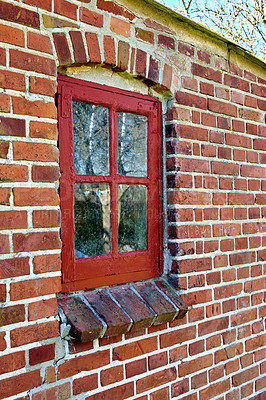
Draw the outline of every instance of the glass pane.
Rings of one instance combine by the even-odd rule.
[[[118,115],[118,152],[117,157],[118,173],[121,175],[147,177],[147,143],[148,121],[148,117],[129,113],[124,113],[120,112]]]
[[[76,174],[85,175],[109,175],[109,112],[108,108],[90,104],[73,101],[72,105],[73,109],[73,124],[74,146],[74,161]]]
[[[148,226],[147,221],[147,187],[143,185],[119,185],[118,188],[118,246],[120,253],[145,249],[147,249]]]
[[[111,249],[111,233],[110,210],[110,189],[108,184],[87,183],[85,184],[75,184],[75,203],[74,207],[75,229],[75,258],[86,257],[91,257],[110,253]]]

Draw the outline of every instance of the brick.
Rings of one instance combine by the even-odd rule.
[[[158,46],[166,49],[175,50],[175,42],[173,38],[172,37],[168,37],[164,35],[158,35]]]
[[[62,15],[75,20],[77,19],[77,12],[78,6],[65,0],[58,0],[55,2],[54,9],[55,13]]]
[[[151,400],[169,400],[169,388],[167,387],[168,388],[164,388],[151,393],[150,396]]]
[[[134,384],[135,383],[131,382],[126,384],[109,389],[107,391],[99,392],[91,396],[87,397],[86,396],[86,400],[103,400],[116,399],[123,400],[134,395]]]
[[[118,46],[118,60],[117,64],[118,68],[122,71],[124,71],[128,68],[129,56],[129,44],[121,41],[119,41]]]
[[[183,363],[178,366],[178,371],[179,377],[184,377],[184,376],[192,374],[200,370],[200,369],[204,369],[212,366],[213,364],[213,356],[211,354],[201,357],[199,357],[196,359],[189,361]]]
[[[154,44],[154,33],[151,31],[149,31],[139,28],[136,27],[135,30],[135,35],[137,39],[151,44]]]
[[[30,365],[34,365],[48,361],[53,360],[55,356],[55,344],[47,344],[49,345],[44,345],[40,347],[33,348],[29,350],[29,363]]]
[[[0,335],[0,351],[4,351],[6,348],[5,333],[6,332],[1,332]]]
[[[21,211],[0,211],[0,230],[17,229],[26,229],[27,227],[27,212],[25,211],[19,212]]]
[[[90,25],[92,25],[98,27],[102,27],[103,25],[103,15],[83,7],[81,7],[80,10],[80,21],[84,22]],[[115,17],[110,17],[113,18]]]
[[[7,235],[0,235],[0,254],[5,254],[9,253],[9,236]]]
[[[241,168],[241,176],[253,177],[260,178],[265,178],[265,167],[254,166],[248,165],[242,165]]]
[[[15,329],[10,332],[11,343],[11,347],[17,347],[25,344],[37,342],[56,337],[59,335],[58,321],[44,322],[46,323],[32,325],[25,327]]]
[[[0,318],[0,326],[2,327],[8,325],[17,323],[25,321],[25,309],[24,305],[20,304],[20,305],[11,306],[7,307],[1,307]]]
[[[13,235],[14,247],[14,252],[36,251],[40,250],[59,249],[61,248],[61,242],[59,236],[57,232],[37,232],[35,233],[22,234],[18,233]]]
[[[157,350],[157,341],[155,337],[151,337],[151,338],[140,340],[136,343],[136,342],[129,343],[121,346],[119,346],[113,349],[113,360],[125,361],[125,360],[145,354],[153,351]]]
[[[9,118],[0,118],[0,135],[3,136],[14,136],[25,137],[26,135],[25,126],[25,122],[24,120]]]
[[[212,385],[210,385],[206,388],[200,391],[199,395],[199,399],[202,400],[210,400],[214,397],[213,396],[217,397],[217,396],[226,392],[230,389],[230,381],[231,380],[227,379]]]
[[[48,278],[34,280],[30,280],[18,282],[11,283],[10,290],[10,295],[12,301],[20,300],[26,298],[30,298],[42,296],[59,292],[61,288],[61,282],[59,277],[52,277]]]
[[[88,33],[87,31],[86,36],[86,37],[90,62],[95,63],[101,63],[101,58],[98,40],[97,34],[95,33]]]
[[[51,118],[56,119],[57,117],[57,111],[54,102],[46,103],[42,101],[30,101],[24,98],[14,97],[13,98],[12,97],[14,113],[16,114],[27,115],[47,118]]]
[[[107,11],[110,13],[117,15],[122,16],[131,21],[133,21],[135,17],[135,15],[131,13],[123,7],[119,5],[112,1],[106,0],[97,0],[97,8],[101,10]]]
[[[194,94],[177,91],[175,96],[178,104],[181,104],[189,106],[195,108],[203,109],[206,110],[207,108],[207,102],[206,98],[198,96]]]
[[[25,52],[10,49],[10,66],[12,67],[29,71],[34,71],[48,75],[55,76],[57,72],[56,67],[55,61],[52,59]]]
[[[6,159],[7,157],[7,156],[9,149],[9,144],[10,144],[9,142],[1,141],[0,142],[0,158]]]
[[[112,32],[116,33],[125,37],[130,37],[131,35],[131,27],[130,23],[127,22],[119,19],[115,17],[111,16],[111,21],[110,28]]]
[[[212,173],[216,174],[227,175],[238,175],[239,173],[239,165],[227,162],[222,162],[212,161],[211,163]]]
[[[115,303],[109,295],[108,292],[103,291],[95,291],[84,295],[86,299],[92,306],[96,311],[106,321],[107,325],[107,329],[105,333],[106,337],[122,334],[127,332],[130,325],[131,321],[122,309],[122,308]]]
[[[126,369],[126,378],[129,378],[147,372],[147,362],[145,358],[127,363],[125,367]]]
[[[131,288],[127,287],[120,287],[118,288],[111,288],[110,291],[112,295],[118,302],[123,309],[130,317],[133,322],[130,332],[133,332],[150,327],[154,320],[155,314],[148,307],[145,302],[141,299],[133,292]]]
[[[243,136],[227,133],[226,134],[226,144],[230,146],[234,146],[248,148],[252,148],[252,139]]]
[[[5,384],[0,386],[0,399],[5,399],[8,397],[13,396],[17,394],[31,390],[33,388],[38,386],[42,384],[42,378],[40,375],[40,370],[35,370],[37,371],[33,371],[22,374],[17,373],[16,376],[11,377],[5,379]]]
[[[258,366],[255,366],[251,368],[233,376],[232,379],[232,383],[234,387],[242,385],[242,384],[254,379],[255,378],[259,375],[259,370]]]
[[[67,382],[67,383],[50,388],[37,393],[33,393],[32,400],[39,400],[58,399],[69,399],[71,395],[71,387],[69,382]]]
[[[58,194],[56,190],[52,188],[13,188],[14,198],[14,204],[18,206],[24,206],[45,205],[54,205],[54,206],[59,204]]]
[[[24,142],[13,142],[13,154],[14,160],[40,161],[45,162],[58,162],[59,158],[59,153],[58,148],[52,145],[40,143]]]
[[[239,110],[239,115],[242,119],[247,120],[251,120],[257,122],[263,122],[264,120],[264,113],[262,112],[257,111],[243,108]]]
[[[0,48],[0,65],[1,65],[5,66],[6,64],[6,50],[2,48]]]
[[[176,136],[184,138],[196,140],[207,141],[208,139],[208,130],[203,128],[187,126],[188,125],[181,125],[179,124],[175,126],[175,128]]]
[[[40,25],[39,20],[39,14],[35,12],[7,3],[1,1],[0,4],[0,12],[1,18],[8,21],[17,23],[23,25],[38,29]]]
[[[225,317],[221,318],[215,319],[205,322],[199,324],[199,336],[203,336],[211,333],[226,329],[229,327],[229,317]]]
[[[217,119],[217,127],[221,129],[230,130],[231,130],[231,120],[230,118],[218,116]]]
[[[54,96],[56,92],[57,86],[55,81],[50,80],[37,77],[30,77],[29,82],[29,89],[31,93],[43,94],[44,95],[50,96]]]
[[[56,298],[52,298],[54,299],[43,300],[35,302],[29,303],[28,308],[28,317],[29,321],[33,321],[44,318],[48,318],[52,316],[56,316],[58,314],[58,310]]]
[[[177,375],[175,366],[171,368],[165,369],[162,371],[157,372],[151,375],[148,375],[136,381],[136,390],[138,394],[151,389],[158,386],[169,383],[170,382],[176,379]]]
[[[44,52],[49,54],[53,54],[53,51],[51,42],[49,37],[44,35],[39,34],[34,32],[28,32],[27,35],[27,44],[28,48],[42,52]]]
[[[56,32],[58,33],[53,33],[54,44],[55,44],[56,49],[59,62],[62,65],[67,65],[72,63],[71,53],[70,52],[68,42],[65,33],[61,32]]]
[[[196,79],[188,77],[182,77],[182,87],[186,89],[191,89],[189,90],[197,91],[198,89],[198,81]]]
[[[224,88],[218,87],[217,88],[216,86],[215,91],[217,97],[222,99],[229,100],[230,96],[229,94],[229,90]],[[232,96],[233,98],[233,93],[234,93],[236,92],[232,92]]]
[[[208,109],[213,112],[221,114],[225,114],[225,115],[237,117],[237,107],[229,103],[227,103],[219,101],[212,99],[209,98],[208,101]]]
[[[249,82],[243,79],[241,79],[237,77],[225,74],[224,79],[224,84],[230,87],[232,87],[242,91],[249,92],[250,90],[250,86]]]
[[[2,164],[1,166],[0,164],[0,182],[24,182],[28,180],[28,168],[27,166],[13,165],[10,164],[6,165]]]
[[[60,212],[55,210],[34,210],[33,213],[33,226],[36,228],[51,227],[55,227],[60,226]]]
[[[191,68],[191,73],[194,75],[199,76],[206,79],[221,83],[222,81],[222,74],[221,72],[217,70],[213,70],[212,68],[202,66],[198,64],[194,63],[192,63]]]
[[[189,329],[187,328],[181,329],[163,334],[160,335],[160,347],[163,348],[172,346],[189,340],[195,339],[196,335],[196,331],[194,328],[196,327],[190,327]]]
[[[10,96],[5,94],[0,94],[0,111],[3,112],[9,112],[10,110]]]
[[[76,395],[81,393],[84,392],[96,389],[98,386],[98,374],[94,374],[76,379],[73,382],[73,394]]]
[[[41,138],[45,139],[56,140],[58,136],[57,130],[57,126],[54,124],[47,123],[34,121],[30,121],[30,137],[37,138]],[[15,120],[18,121],[22,121],[25,125],[25,121],[19,120]],[[22,125],[22,123],[19,124]]]
[[[151,370],[162,367],[162,366],[167,365],[168,361],[168,359],[167,352],[162,352],[164,353],[161,353],[154,355],[148,357],[148,364],[149,370]]]
[[[33,270],[35,274],[59,271],[61,266],[60,254],[51,254],[49,255],[45,255],[35,256],[33,260]]]
[[[1,262],[0,279],[5,279],[17,276],[29,275],[30,271],[29,260],[29,258],[12,258],[14,259],[10,259],[2,260]]]
[[[193,57],[194,55],[194,47],[185,43],[179,42],[178,45],[178,51],[181,53],[187,55],[185,56]]]
[[[62,364],[58,366],[58,379],[64,379],[73,376],[83,371],[90,371],[104,366],[110,363],[110,353],[108,349],[103,351],[99,351],[89,354],[70,359],[66,361]]]
[[[215,300],[220,299],[224,299],[228,297],[234,297],[240,294],[242,290],[242,284],[240,283],[235,283],[237,284],[233,284],[225,286],[218,287],[214,289],[214,294]]]
[[[79,26],[78,24],[71,21],[60,18],[52,17],[48,15],[43,14],[42,16],[44,28],[59,28],[66,27],[79,28]]]
[[[48,11],[51,11],[51,0],[24,0],[23,2],[26,4],[31,5],[44,9]]]
[[[77,31],[70,31],[70,36],[72,43],[74,51],[74,57],[76,62],[79,63],[86,63],[87,61],[86,52],[85,54],[85,49],[81,32]]]
[[[47,166],[36,166],[36,165],[32,167],[32,178],[33,182],[53,182],[58,180],[60,176],[59,167]]]
[[[104,370],[101,371],[100,376],[100,381],[102,386],[104,386],[112,384],[119,381],[123,380],[123,366],[119,365],[119,366],[112,367],[108,369]]]
[[[4,25],[0,25],[0,42],[12,44],[17,46],[21,46],[24,47],[25,43],[24,37],[24,33],[22,30],[8,26]],[[0,7],[1,9],[1,5],[0,3]]]
[[[136,63],[135,70],[136,68],[136,73],[142,77],[146,77],[146,71],[147,57],[147,53],[139,49],[137,49],[136,56]]]
[[[105,64],[111,65],[115,65],[116,63],[116,54],[114,38],[110,37],[112,36],[106,36],[105,34],[104,39],[104,50]]]

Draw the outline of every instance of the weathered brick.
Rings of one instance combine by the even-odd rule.
[[[87,43],[90,62],[98,64],[101,63],[101,57],[98,39],[98,37],[96,33],[91,33],[87,32],[86,35],[86,39]]]
[[[56,190],[52,188],[13,188],[14,198],[14,204],[18,206],[22,206],[47,205],[58,205],[59,201],[58,194]]]
[[[30,280],[18,282],[11,283],[10,292],[11,300],[15,301],[20,300],[26,298],[32,298],[42,296],[59,292],[61,288],[61,282],[60,277],[52,277],[50,278],[46,278],[35,280]]]
[[[14,251],[17,252],[33,251],[53,249],[61,249],[61,242],[59,236],[57,232],[37,232],[35,233],[22,234],[18,233],[13,235],[14,247]]]
[[[24,8],[13,5],[12,4],[1,1],[0,4],[0,14],[2,19],[24,25],[34,28],[38,29],[40,24],[39,21],[39,14],[36,12],[31,11]]]
[[[75,61],[78,63],[85,63],[87,60],[82,36],[81,32],[77,31],[70,31],[70,35],[73,46],[74,52]]]
[[[0,326],[2,327],[8,325],[17,323],[25,321],[25,309],[24,305],[20,304],[21,305],[16,305],[12,306],[4,307],[1,308],[0,317]]]
[[[11,343],[11,347],[16,347],[21,346],[25,344],[37,342],[56,337],[59,335],[58,321],[51,321],[40,324],[37,324],[24,327],[15,329],[10,332]]]
[[[53,33],[54,44],[55,44],[56,49],[59,62],[62,65],[67,65],[72,63],[71,53],[70,52],[69,47],[65,33],[61,32],[56,32],[58,33]]]
[[[0,385],[0,399],[5,399],[8,397],[21,393],[25,391],[28,391],[33,388],[39,386],[42,382],[42,378],[40,374],[40,370],[37,370],[29,372],[23,374],[19,374],[19,373],[12,377],[5,379],[5,383],[4,385]]]
[[[99,13],[95,12],[83,7],[81,7],[80,10],[80,19],[81,21],[93,26],[102,27],[103,25],[103,15]]]

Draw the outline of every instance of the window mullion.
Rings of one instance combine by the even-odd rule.
[[[111,233],[112,253],[115,257],[118,253],[118,193],[117,170],[117,147],[118,143],[117,132],[117,115],[114,109],[110,108],[109,115],[109,123],[110,157],[110,167],[111,183],[110,187],[111,195]]]

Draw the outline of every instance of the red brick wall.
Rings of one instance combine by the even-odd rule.
[[[211,39],[194,40],[187,40],[171,17],[162,25],[162,14],[151,7],[148,11],[149,17],[142,17],[142,9],[135,15],[131,7],[127,9],[110,1],[23,0],[19,1],[0,1],[0,80],[3,90],[0,96],[0,230],[0,299],[2,303],[0,318],[0,399],[112,399],[166,400],[172,398],[191,400],[216,400],[264,399],[266,382],[265,285],[265,184],[266,143],[265,114],[266,74],[262,68],[235,55],[233,50],[226,56],[224,45],[211,47]],[[60,339],[57,315],[56,293],[60,291],[60,276],[59,199],[55,182],[59,177],[57,139],[57,113],[55,101],[57,67],[85,64],[101,64],[118,72],[122,70],[153,87],[154,93],[174,100],[166,115],[166,166],[168,213],[168,245],[171,262],[171,272],[179,278],[180,293],[190,307],[185,319],[134,334],[82,344],[73,341],[68,343]]]

